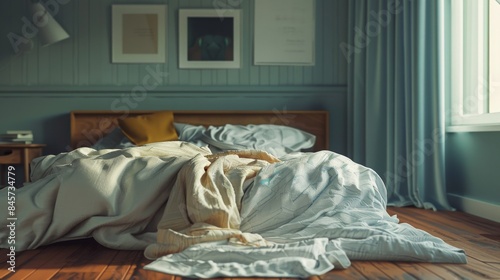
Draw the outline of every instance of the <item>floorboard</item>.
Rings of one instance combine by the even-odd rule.
[[[468,257],[468,264],[441,264],[427,263],[371,261],[353,261],[349,268],[342,270],[334,270],[322,275],[310,277],[309,280],[358,279],[426,279],[496,279],[500,279],[500,224],[464,213],[451,211],[435,211],[419,209],[411,207],[403,208],[388,208],[389,214],[397,216],[401,223],[407,223],[415,227],[426,231],[446,241],[451,245],[465,250]],[[121,251],[105,248],[91,239],[63,242],[16,254],[16,273],[8,271],[8,250],[0,250],[0,279],[100,279],[104,280],[113,279],[157,279],[180,280],[187,279],[182,277],[142,269],[151,261],[144,257],[142,251]],[[250,278],[216,278],[228,280],[241,280]],[[285,280],[290,278],[264,278],[268,280]]]

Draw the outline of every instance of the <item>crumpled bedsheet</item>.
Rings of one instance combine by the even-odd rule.
[[[268,165],[262,168],[244,194],[241,203],[239,232],[256,234],[268,243],[240,245],[232,239],[193,245],[180,252],[160,257],[144,268],[189,277],[209,278],[214,277],[304,277],[323,274],[330,270],[348,268],[353,260],[370,260],[467,263],[464,251],[447,244],[442,240],[404,223],[400,223],[396,216],[392,217],[386,212],[386,189],[381,179],[373,170],[358,164],[343,156],[329,151],[312,153],[298,153],[281,158],[281,162]],[[184,195],[189,196],[187,190]]]
[[[331,151],[288,154],[279,160],[263,151],[231,151],[214,155],[207,149],[186,142],[174,141],[116,150],[98,150],[82,148],[66,153],[38,158],[32,164],[32,181],[16,191],[16,250],[21,251],[60,241],[92,237],[107,248],[145,250],[145,255],[154,260],[144,268],[166,273],[190,277],[304,277],[322,274],[332,269],[348,268],[352,260],[373,260],[463,263],[467,261],[464,251],[450,245],[426,232],[403,223],[386,212],[386,189],[380,177],[372,170]],[[7,248],[6,211],[0,211],[0,248]],[[7,199],[0,199],[0,208],[7,209]],[[6,189],[1,189],[0,197],[6,197]]]
[[[65,153],[43,156],[32,161],[31,182],[16,190],[16,250],[21,251],[61,241],[88,238],[92,237],[106,247],[117,249],[130,249],[141,250],[156,240],[156,227],[170,193],[178,171],[185,163],[198,154],[209,155],[210,151],[192,144],[177,141],[160,143],[124,149],[95,150],[90,148],[81,148]],[[7,239],[10,232],[6,231],[7,211],[0,211],[0,248],[8,248]],[[7,209],[7,199],[0,199],[0,209]],[[1,189],[0,198],[7,197],[6,189]]]

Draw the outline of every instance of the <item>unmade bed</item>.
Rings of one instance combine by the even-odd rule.
[[[137,117],[159,115],[152,111],[129,112],[82,111],[71,113],[71,142],[75,150],[39,158],[32,163],[31,182],[17,191],[16,249],[25,250],[57,242],[91,237],[108,248],[142,250],[151,261],[144,269],[190,277],[304,277],[323,274],[332,269],[347,269],[353,260],[374,260],[461,263],[467,262],[463,250],[452,246],[426,232],[402,223],[386,212],[386,189],[380,177],[372,170],[328,149],[328,113],[319,111],[303,112],[290,111],[285,115],[267,112],[171,112],[170,128],[175,127],[177,139],[137,145],[128,141],[136,135],[122,137],[123,129],[131,124],[121,121],[129,118],[136,127]],[[8,233],[3,226],[0,235],[1,248],[7,248]],[[6,200],[1,200],[0,207],[6,209]],[[269,144],[270,135],[279,140]],[[267,131],[257,138],[257,131]]]

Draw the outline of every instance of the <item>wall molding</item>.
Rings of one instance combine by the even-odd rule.
[[[461,211],[477,216],[497,222],[500,222],[500,205],[498,205],[466,197],[454,194],[448,194],[448,198],[452,206]]]
[[[315,94],[315,96],[325,96],[335,94],[345,94],[347,91],[347,85],[331,86],[165,86],[159,87],[149,90],[138,88],[134,84],[129,86],[25,86],[0,86],[0,98],[28,98],[39,97],[65,98],[69,97],[80,98],[101,98],[120,97],[126,94],[146,94],[152,97],[165,98],[180,97],[184,98],[205,96],[214,97],[246,97],[259,98],[282,97],[311,98],[310,94]],[[269,94],[275,94],[275,96],[269,96]]]

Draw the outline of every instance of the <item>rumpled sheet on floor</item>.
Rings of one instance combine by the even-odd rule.
[[[196,158],[182,168],[159,227],[158,242],[147,247],[145,255],[156,260],[144,268],[167,273],[200,278],[246,276],[269,277],[304,277],[323,274],[332,269],[349,267],[351,260],[378,260],[465,263],[466,259],[464,252],[423,231],[414,228],[407,224],[399,224],[398,218],[389,216],[386,211],[386,189],[379,176],[372,170],[355,163],[343,156],[327,151],[313,153],[299,153],[282,158],[281,162],[262,166],[252,185],[245,190],[240,206],[239,217],[231,211],[220,211],[226,200],[240,197],[221,193],[228,189],[241,191],[243,176],[238,180],[222,180],[227,182],[238,181],[231,188],[220,185],[217,192],[213,186],[202,186],[201,182],[221,182],[221,180],[203,180],[206,177],[220,177],[233,171],[230,167],[242,167],[226,158],[215,167],[206,159]],[[222,218],[197,218],[199,212],[213,214],[223,212]],[[255,242],[248,241],[240,235],[252,233]],[[181,252],[175,253],[177,244],[187,244],[192,246],[180,248]],[[198,224],[206,219],[216,221],[209,224],[217,227]],[[204,238],[217,241],[206,243],[197,243]],[[193,204],[185,203],[191,197],[197,197]],[[212,201],[215,207],[204,207],[207,201]],[[224,232],[226,228],[239,228],[234,232]],[[219,232],[221,239],[213,238]],[[208,190],[208,198],[202,195]],[[196,168],[197,164],[206,168]],[[212,213],[209,209],[218,209]],[[231,217],[235,218],[232,224]]]
[[[322,274],[332,269],[347,268],[352,260],[379,260],[466,263],[464,252],[425,232],[401,223],[386,213],[386,192],[384,184],[375,172],[333,152],[297,153],[282,157],[280,161],[265,152],[255,151],[236,151],[213,155],[209,150],[185,142],[168,142],[119,150],[96,150],[83,148],[67,153],[39,158],[33,163],[32,182],[17,191],[16,249],[20,251],[59,241],[92,237],[105,246],[117,249],[144,249],[146,256],[154,260],[146,269],[190,277],[303,277]],[[0,248],[7,248],[8,233],[3,224],[0,233]],[[1,199],[0,204],[1,209],[7,209],[7,200]],[[0,219],[4,224],[8,215],[1,210]],[[0,197],[6,197],[4,188],[0,193]]]

